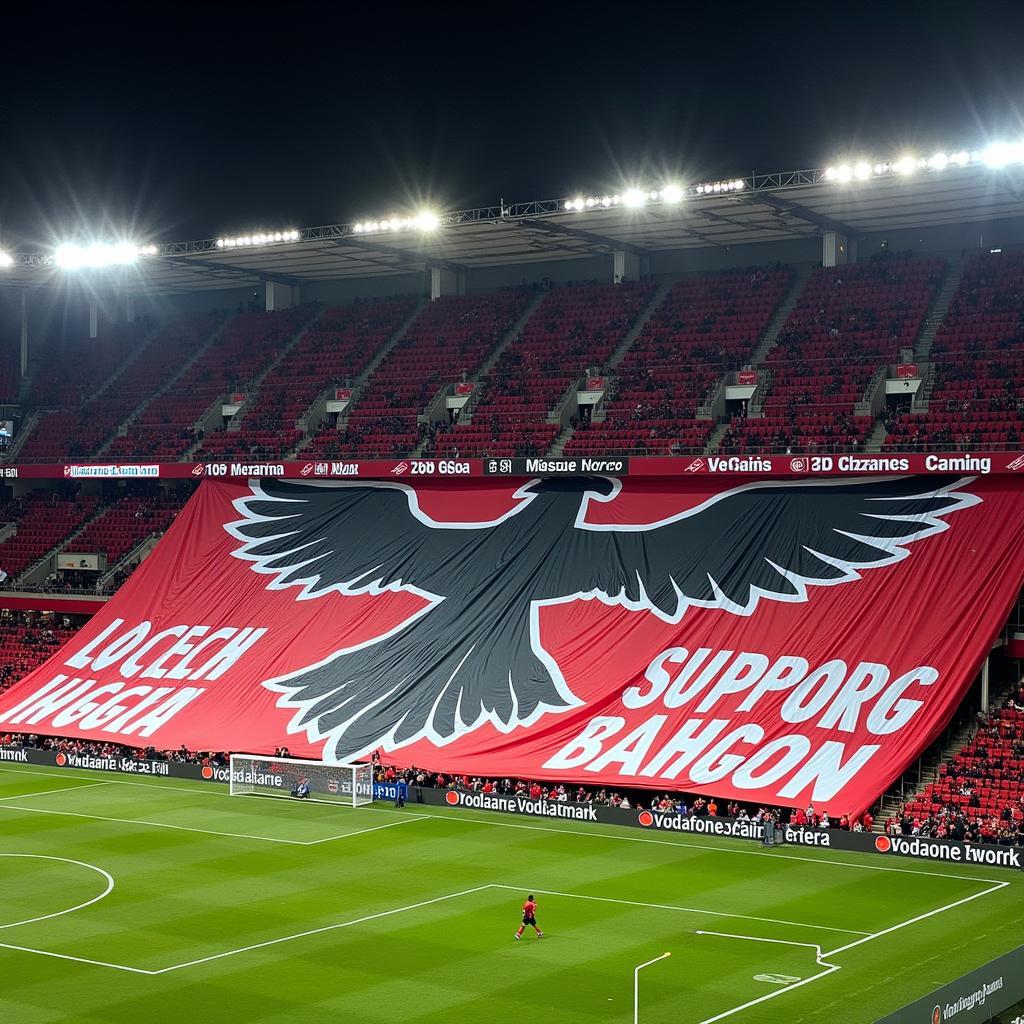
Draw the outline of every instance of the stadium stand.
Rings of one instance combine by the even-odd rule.
[[[167,325],[152,334],[151,339],[134,360],[127,364],[103,392],[85,405],[55,410],[45,414],[25,442],[20,453],[22,460],[38,462],[60,462],[70,457],[84,460],[97,453],[139,406],[155,394],[198,349],[217,325],[213,317],[184,319]],[[123,442],[112,449],[119,456],[135,454],[129,445]]]
[[[40,665],[73,636],[79,627],[71,625],[67,620],[50,614],[41,614],[34,612],[14,612],[3,608],[0,612],[0,691],[8,688],[30,671]]]
[[[873,426],[873,417],[855,415],[855,408],[873,374],[882,365],[898,362],[901,348],[912,348],[947,265],[945,259],[895,258],[875,259],[862,263],[815,270],[773,347],[761,366],[771,374],[761,416],[735,417],[719,448],[724,452],[808,450],[853,450],[860,447]]]
[[[22,573],[94,514],[99,503],[98,496],[85,494],[78,491],[52,490],[35,490],[22,497],[13,499],[0,506],[0,523],[15,525],[15,534],[0,543],[0,567],[12,578]]]
[[[268,313],[240,313],[228,321],[220,335],[183,372],[164,393],[158,393],[129,424],[126,434],[116,438],[108,453],[119,458],[178,458],[200,439],[195,426],[201,417],[220,396],[232,391],[244,391],[251,381],[277,357],[296,332],[314,314],[308,306]]]
[[[1018,692],[1003,707],[997,710],[982,723],[973,737],[955,756],[939,766],[937,779],[906,803],[895,827],[919,834],[948,835],[963,839],[965,831],[977,829],[984,841],[1000,842],[1008,830],[1016,833],[1017,827],[1024,819],[1024,704],[1018,703],[1024,696]]]
[[[130,354],[138,348],[144,337],[152,328],[147,320],[131,324],[102,324],[96,339],[86,339],[76,332],[64,334],[44,348],[33,378],[30,399],[35,406],[73,408],[81,406],[119,367]]]
[[[148,537],[166,530],[181,507],[183,500],[170,497],[130,495],[116,500],[101,511],[69,545],[76,552],[106,554],[108,566],[112,567],[131,550]]]
[[[568,455],[631,453],[671,454],[688,449],[703,449],[714,425],[710,419],[698,420],[695,415],[702,400],[722,374],[747,362],[792,281],[792,271],[783,267],[748,269],[725,274],[687,278],[673,285],[615,371],[614,395],[606,404],[605,420],[579,423],[564,452]]]
[[[226,430],[205,438],[199,452],[220,457],[243,456],[269,457],[294,450],[303,435],[296,424],[326,387],[350,384],[361,374],[373,357],[414,311],[419,300],[407,296],[383,300],[328,307],[263,380],[258,393],[243,410],[240,431]]]
[[[629,284],[576,284],[553,289],[533,313],[519,337],[510,344],[482,383],[481,396],[473,408],[471,422],[459,422],[436,433],[433,448],[440,455],[525,455],[546,453],[560,427],[546,420],[563,395],[593,367],[602,367],[625,337],[655,293],[653,280]]]
[[[418,418],[441,387],[474,375],[526,308],[533,294],[522,288],[487,294],[445,297],[431,303],[423,310],[396,346],[387,354],[356,401],[341,430],[324,423],[307,448],[308,454],[372,454],[394,456],[409,455],[424,439]]]
[[[889,417],[889,433],[884,444],[890,448],[910,449],[947,448],[1000,448],[1017,446],[1024,435],[1024,306],[1024,253],[1018,251],[978,254],[971,259],[930,352],[935,379],[925,381],[927,412],[898,411]]]

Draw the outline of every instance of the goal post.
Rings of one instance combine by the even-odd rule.
[[[293,758],[232,754],[229,762],[230,796],[258,795],[310,800],[356,807],[373,803],[373,773],[371,764],[332,764]]]

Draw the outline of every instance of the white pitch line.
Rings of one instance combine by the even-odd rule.
[[[2,804],[0,810],[15,810],[33,813],[57,815],[147,827],[152,827],[206,834],[232,838],[237,838],[281,844],[298,846],[306,845],[300,841],[212,830],[137,819],[126,819],[75,812],[36,808],[10,804]]]
[[[202,797],[212,797],[219,800],[231,797],[225,783],[198,782],[192,787],[176,786],[164,781],[168,776],[151,776],[152,781],[110,778],[99,784],[108,785],[121,785],[145,788],[151,790],[180,792]],[[88,774],[71,774],[73,769],[61,769],[54,771],[13,768],[15,767],[0,766],[0,772],[4,772],[56,778],[61,777],[75,779],[90,780],[95,778],[96,771],[82,770]],[[404,810],[381,806],[376,803],[355,807],[344,806],[344,811],[371,811],[376,814],[396,814],[407,815]],[[440,817],[438,815],[424,815],[420,816]],[[337,808],[343,805],[331,804]]]
[[[824,953],[823,956],[830,957],[872,940],[888,934],[960,906],[1007,887],[1011,883],[1004,881],[995,883],[989,888],[962,899],[925,913],[843,946]]]
[[[713,1024],[730,1016],[811,983],[841,969],[837,966],[831,966],[826,970],[819,973],[750,1001],[699,1022],[699,1024]]]
[[[401,820],[316,840],[309,841],[285,839],[213,830],[138,819],[127,819],[76,812],[36,808],[12,804],[0,805],[0,810],[16,810],[34,813],[77,817],[94,820],[193,832],[224,837],[247,839],[273,843],[297,846],[314,846],[321,843],[339,840],[413,822],[420,819],[436,817],[432,815],[415,815]],[[90,787],[70,787],[76,789]]]
[[[406,912],[489,889],[494,887],[488,884],[468,889],[423,901],[414,904],[364,916],[356,919],[313,929],[215,954],[150,972],[157,975],[212,961],[309,936],[346,928]]]
[[[773,944],[780,944],[814,949],[816,953],[816,958],[821,966],[833,966],[822,962],[823,955],[819,944],[805,943],[771,938],[759,937],[705,930],[698,930],[694,934]]]
[[[955,879],[961,881],[987,883],[991,885],[1006,884],[993,879],[931,871],[923,866],[922,870],[790,855],[784,853],[736,848],[694,842],[662,840],[638,836],[619,835],[489,820],[468,816],[466,811],[457,814],[424,812],[420,815],[486,826],[510,828],[645,844],[685,848],[739,855],[769,857],[778,860],[796,861],[818,865],[847,867],[873,871]],[[153,783],[136,780],[108,779],[105,784],[141,786],[145,788],[170,790],[194,795],[221,798],[229,796],[227,792],[219,793],[207,788],[189,788],[167,784],[159,777],[154,777]],[[0,772],[52,776],[67,776],[70,770],[51,772],[0,766]],[[375,813],[406,813],[402,811],[372,806],[374,807],[346,808],[346,810],[371,810]],[[73,775],[72,778],[92,778],[92,773],[88,775]]]
[[[198,783],[193,787],[177,786],[164,782],[165,776],[152,776],[153,782],[134,779],[123,779],[111,778],[106,780],[106,784],[131,786],[152,789],[160,789],[188,793],[201,796],[211,796],[220,799],[230,796],[229,791],[213,788],[210,783]],[[68,769],[60,769],[53,771],[42,769],[22,769],[4,765],[0,767],[0,772],[48,777],[59,777],[87,780],[96,778],[96,771]],[[76,771],[87,772],[87,774],[72,774]]]
[[[437,818],[433,815],[421,814],[412,814],[402,820],[390,822],[375,826],[321,839],[300,842],[299,845],[306,846],[314,846],[333,841],[373,832],[380,830],[411,823],[417,820]]]
[[[78,786],[73,786],[27,793],[22,793],[4,797],[0,797],[0,801],[4,801],[29,798],[56,793],[66,792],[98,787],[107,785],[107,782],[96,782]]]
[[[0,924],[0,930],[38,922],[62,916],[87,907],[105,898],[114,888],[114,879],[107,871],[87,862],[66,858],[46,855],[15,853],[6,853],[0,853],[0,857],[9,857],[46,860],[72,864],[86,868],[99,874],[106,880],[106,886],[103,892],[87,901],[67,909],[25,920],[6,924]]]
[[[602,902],[653,909],[676,911],[711,916],[776,924],[866,936],[873,933],[856,930],[777,919],[673,905],[666,905],[626,900],[614,898],[542,890],[534,887],[533,892],[560,897]],[[523,887],[500,884],[495,884],[495,888],[509,889],[515,891],[522,891]]]
[[[7,943],[0,943],[0,948],[31,953],[49,957],[138,974],[145,975],[152,975],[158,972],[123,965],[44,950]]]
[[[941,877],[960,881],[1005,885],[1010,883],[969,875],[962,875],[931,871],[925,867],[920,870],[914,869],[800,856],[690,842],[625,835],[619,835],[597,832],[495,821],[465,816],[467,812],[463,811],[459,814],[425,812],[428,816],[484,826],[510,828],[616,841],[695,849],[703,851],[739,855],[767,857],[777,860],[803,862],[821,866],[837,866],[889,873],[898,873],[930,878]]]

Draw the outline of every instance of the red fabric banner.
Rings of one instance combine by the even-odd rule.
[[[749,481],[692,477],[676,480],[580,479],[455,481],[205,481],[151,556],[71,643],[0,698],[0,729],[87,737],[130,744],[268,753],[285,744],[295,754],[349,760],[381,748],[388,759],[445,771],[555,779],[680,791],[844,813],[859,813],[930,744],[963,696],[1024,581],[1024,510],[1011,480],[975,477]]]

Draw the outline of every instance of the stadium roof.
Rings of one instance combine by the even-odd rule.
[[[1024,181],[1019,168],[942,165],[941,174],[921,160],[914,168],[875,164],[873,174],[845,167],[781,173],[691,187],[647,192],[634,189],[615,196],[603,195],[506,205],[431,215],[428,231],[414,220],[366,222],[284,231],[274,229],[244,237],[165,244],[146,248],[131,266],[112,266],[100,271],[113,288],[132,292],[198,291],[271,281],[294,284],[326,280],[396,275],[433,267],[456,270],[555,261],[622,250],[639,253],[734,246],[818,236],[825,230],[836,230],[852,238],[868,233],[992,221],[1024,216]],[[46,285],[65,272],[51,254],[18,254],[0,274],[0,283],[18,286]]]

